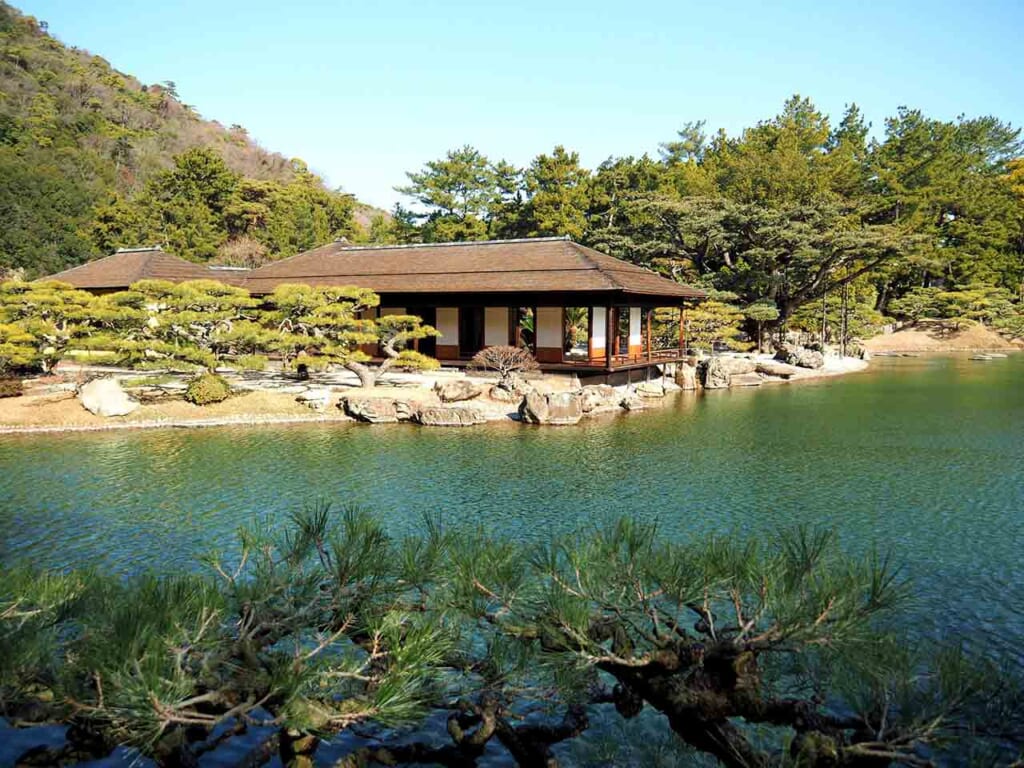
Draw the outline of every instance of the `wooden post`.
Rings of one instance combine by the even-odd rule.
[[[681,304],[679,308],[679,318],[678,341],[679,349],[685,352],[686,346],[685,315],[685,305]]]
[[[593,363],[593,344],[594,322],[594,308],[590,305],[587,309],[587,363]]]
[[[612,325],[612,308],[610,304],[606,308],[606,332],[605,336],[606,350],[606,371],[611,372],[613,369],[613,348]]]
[[[652,318],[653,312],[651,308],[647,308],[646,317],[647,357],[648,363],[653,359],[652,338]]]
[[[561,356],[561,362],[565,362],[566,334],[566,309],[563,305],[561,308],[561,342],[560,346]]]

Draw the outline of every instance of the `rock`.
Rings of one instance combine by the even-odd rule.
[[[605,384],[588,385],[581,388],[580,395],[582,412],[587,414],[605,411],[617,410],[619,406],[619,395],[612,386]]]
[[[92,380],[81,387],[77,396],[85,409],[96,415],[104,417],[123,416],[131,413],[139,407],[139,403],[131,399],[123,389],[118,381],[112,378],[105,378]]]
[[[663,390],[666,394],[679,392],[682,388],[675,382],[674,378],[663,377],[660,379],[659,383]]]
[[[637,396],[648,399],[664,398],[666,392],[660,383],[648,382],[644,382],[637,385],[636,390]]]
[[[795,361],[797,357],[797,352],[799,348],[786,344],[777,344],[774,359],[777,361],[783,362],[791,365],[795,365]]]
[[[314,388],[301,393],[296,397],[296,401],[305,405],[316,411],[322,411],[326,409],[330,402],[331,396],[330,389]]]
[[[344,410],[345,414],[359,421],[370,423],[397,423],[399,419],[395,401],[384,398],[343,398],[338,406]]]
[[[770,361],[758,361],[756,368],[756,372],[769,376],[775,376],[787,379],[801,372],[798,367],[775,360]]]
[[[644,401],[635,395],[626,395],[619,403],[620,407],[627,411],[642,410],[648,407]]]
[[[519,414],[522,421],[529,423],[555,425],[570,425],[577,424],[582,416],[582,398],[580,394],[568,392],[549,394],[543,394],[535,391],[531,391],[525,395],[519,407]]]
[[[722,369],[731,376],[739,374],[753,373],[756,368],[756,362],[752,359],[744,357],[721,356],[717,358]]]
[[[416,414],[416,408],[413,403],[405,400],[394,400],[394,406],[396,415],[399,421],[408,421],[413,420]]]
[[[720,357],[712,357],[702,363],[699,368],[702,386],[706,389],[711,389],[728,388],[730,380],[730,375],[722,366]]]
[[[485,423],[486,419],[484,415],[479,409],[466,407],[450,406],[423,407],[415,416],[415,421],[424,426],[449,427],[458,427],[471,426]]]
[[[823,352],[805,349],[801,351],[796,360],[795,365],[805,368],[812,369],[821,369],[825,364]]]
[[[801,347],[782,344],[778,348],[774,359],[784,362],[788,364],[811,369],[817,369],[824,366],[824,357],[823,353],[819,351]]]
[[[743,374],[737,374],[730,377],[730,386],[734,387],[755,386],[760,386],[763,382],[761,376],[756,373],[747,373]]]
[[[456,402],[469,400],[477,397],[483,392],[480,388],[465,379],[458,379],[453,381],[441,382],[436,382],[434,386],[434,390],[442,402]]]
[[[687,364],[682,364],[677,369],[675,375],[675,380],[682,390],[688,391],[692,391],[697,389],[699,385],[696,366],[692,366]]]
[[[493,400],[501,402],[512,403],[520,401],[523,397],[523,393],[512,391],[498,385],[494,385],[489,391],[489,397]]]

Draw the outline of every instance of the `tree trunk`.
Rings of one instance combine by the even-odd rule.
[[[380,371],[362,363],[356,362],[349,362],[344,364],[346,369],[356,374],[359,379],[361,388],[374,388],[379,377]]]

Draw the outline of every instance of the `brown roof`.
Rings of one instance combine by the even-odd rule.
[[[167,253],[158,247],[150,248],[122,249],[112,255],[77,266],[51,276],[46,279],[58,280],[85,289],[122,289],[139,280],[150,279],[178,282],[201,279],[224,279],[220,271],[182,259]]]
[[[705,295],[702,291],[665,278],[649,270],[612,257],[564,238],[533,238],[527,239],[398,246],[354,246],[341,242],[332,243],[256,269],[234,282],[258,294],[268,293],[281,284],[294,283],[313,285],[356,285],[381,293],[415,294],[420,293],[604,292],[671,298],[700,298]]]

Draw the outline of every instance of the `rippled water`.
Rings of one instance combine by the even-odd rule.
[[[396,533],[413,530],[424,512],[438,512],[450,521],[481,521],[496,531],[535,538],[621,512],[659,519],[670,536],[698,536],[712,531],[760,534],[798,523],[834,525],[848,548],[891,547],[913,577],[921,600],[914,609],[925,630],[948,635],[995,636],[1006,657],[1020,661],[1024,635],[1024,560],[1024,354],[1004,360],[973,362],[964,357],[875,360],[870,372],[819,382],[682,396],[676,406],[651,412],[590,421],[576,428],[530,428],[508,423],[464,430],[426,429],[409,426],[315,425],[0,437],[0,558],[56,567],[92,564],[121,573],[193,566],[196,552],[233,545],[233,530],[258,518],[282,519],[288,511],[320,497],[377,509]]]

